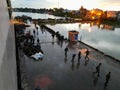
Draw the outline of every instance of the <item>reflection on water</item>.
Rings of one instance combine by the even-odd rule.
[[[68,38],[68,31],[73,30],[75,30],[79,32],[78,40],[81,40],[87,44],[92,46],[106,53],[107,54],[112,56],[118,59],[120,59],[120,47],[119,49],[120,41],[120,33],[119,35],[120,31],[120,28],[116,28],[115,26],[111,26],[106,24],[101,24],[98,22],[92,22],[90,23],[74,23],[70,24],[72,23],[64,24],[57,24],[52,26],[50,25],[46,25],[56,31],[57,32],[58,30],[60,34],[64,35],[65,38]],[[68,46],[71,47],[71,46],[70,42]]]
[[[98,81],[98,75],[94,75],[93,78],[93,83],[95,87]]]
[[[85,60],[85,61],[84,65],[87,66],[87,65],[89,61],[90,60]]]
[[[112,30],[116,29],[115,28],[114,26],[106,25],[102,25],[104,26],[100,29]]]
[[[79,69],[80,66],[80,62],[78,62],[76,68],[77,69]]]
[[[65,55],[64,59],[65,65],[67,62],[67,55]]]
[[[73,62],[71,65],[71,68],[74,72],[75,66],[75,64]]]
[[[88,30],[90,33],[92,30],[90,26]]]
[[[112,25],[102,24],[98,22],[90,22],[90,27],[96,26],[101,30],[115,30],[115,26]]]

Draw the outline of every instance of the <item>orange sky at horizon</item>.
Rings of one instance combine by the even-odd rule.
[[[111,10],[120,11],[120,1],[116,0],[11,0],[13,8],[14,7],[21,7],[36,8],[61,8],[61,7],[65,9],[73,10],[77,10],[82,6],[87,9],[90,10],[94,8],[98,8],[104,10]]]

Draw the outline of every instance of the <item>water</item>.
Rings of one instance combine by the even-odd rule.
[[[109,55],[110,55],[120,60],[120,47],[119,49],[120,41],[120,28],[119,28],[112,26],[98,24],[100,23],[98,22],[94,23],[75,23],[71,24],[71,23],[66,24],[62,24],[48,25],[46,25],[56,31],[58,31],[67,38],[68,38],[68,31],[72,30],[76,30],[79,31],[79,38],[77,39],[81,40],[80,39],[85,43],[98,49]],[[62,17],[57,17],[52,15],[44,14],[33,13],[19,12],[13,12],[13,17],[17,16],[20,15],[18,16],[26,15],[32,17],[34,19],[43,18],[41,19],[54,18],[60,18]]]
[[[26,12],[13,12],[12,15],[13,17],[18,16],[26,15],[27,16],[32,17],[32,19],[39,19],[37,18],[46,19],[50,18],[55,19],[59,19],[64,17],[59,17],[47,14],[34,13]]]
[[[96,48],[102,51],[107,54],[112,56],[120,60],[120,47],[119,49],[120,45],[119,47],[120,43],[120,28],[114,28],[113,26],[103,25],[93,25],[89,23],[83,23],[85,24],[78,23],[75,23],[71,24],[62,24],[50,25],[46,25],[56,31],[58,31],[67,38],[68,38],[68,31],[73,30],[75,30],[79,32],[79,35],[78,40],[80,40],[80,39],[87,44]]]

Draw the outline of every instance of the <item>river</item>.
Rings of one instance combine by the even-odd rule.
[[[59,19],[64,17],[59,17],[47,14],[34,13],[26,12],[13,12],[12,15],[13,17],[18,16],[26,15],[27,16],[32,17],[32,19],[40,19],[38,18],[45,19],[51,18],[54,19]]]
[[[99,24],[99,22],[94,22],[90,23],[72,23],[62,24],[48,25],[46,25],[56,31],[57,31],[61,32],[59,33],[65,36],[64,37],[68,38],[68,31],[73,30],[75,30],[79,32],[79,38],[78,36],[79,41],[81,38],[82,42],[83,42],[97,49],[98,49],[103,52],[120,60],[120,28],[114,26],[104,25]],[[31,17],[36,19],[39,18],[45,18],[43,19],[52,18],[59,18],[61,17],[56,17],[52,15],[41,14],[35,13],[26,13],[18,12],[14,12],[13,14],[14,16],[21,15],[26,15],[31,16]]]

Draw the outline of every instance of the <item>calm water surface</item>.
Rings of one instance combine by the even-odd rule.
[[[32,19],[39,19],[37,18],[46,19],[50,18],[55,19],[59,19],[63,17],[57,17],[52,15],[46,14],[35,13],[23,12],[13,12],[12,15],[13,17],[18,16],[26,15],[27,16],[32,17]]]
[[[82,24],[80,23],[75,23],[71,24],[62,24],[50,25],[46,25],[56,31],[58,31],[67,38],[68,38],[68,31],[73,30],[77,30],[79,33],[79,39],[78,37],[79,41],[81,37],[81,40],[87,44],[92,46],[106,53],[107,54],[112,56],[120,60],[120,28],[116,28],[112,26],[104,25],[95,25],[92,23],[93,24],[87,23]]]

